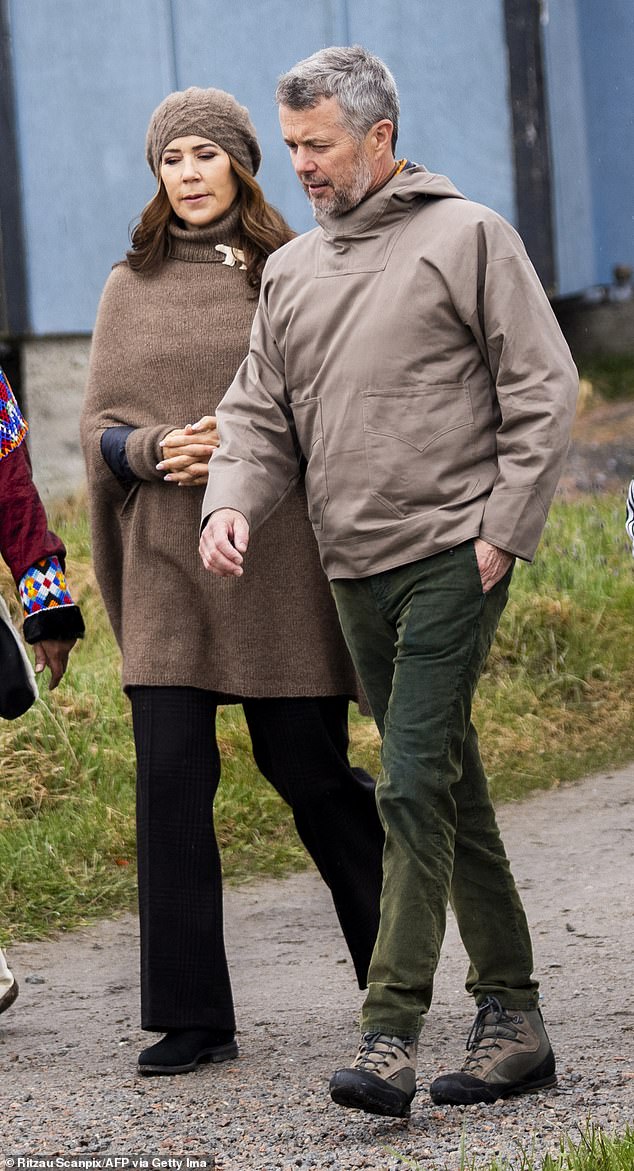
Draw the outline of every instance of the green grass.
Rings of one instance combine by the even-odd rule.
[[[598,769],[626,762],[634,757],[634,736],[630,727],[631,689],[634,679],[632,614],[634,605],[634,577],[631,553],[624,531],[624,504],[621,498],[595,496],[554,505],[534,565],[517,564],[510,598],[475,704],[475,722],[480,734],[495,800],[519,798],[531,789],[548,787]]]
[[[592,385],[594,390],[603,400],[612,401],[634,398],[634,359],[633,355],[615,354],[583,358],[579,359],[579,372],[581,377],[587,379]]]
[[[578,1140],[567,1136],[560,1140],[558,1153],[537,1158],[529,1151],[518,1148],[518,1154],[512,1161],[496,1159],[484,1165],[468,1155],[468,1143],[463,1141],[459,1161],[455,1166],[455,1171],[629,1171],[634,1167],[634,1131],[627,1127],[622,1135],[608,1135],[590,1122]],[[399,1159],[399,1165],[412,1171],[454,1171],[444,1162],[442,1167],[431,1164],[426,1160],[424,1165],[416,1160],[400,1155],[396,1149],[389,1148],[389,1153]]]
[[[70,548],[69,579],[86,617],[88,636],[72,656],[68,673],[57,691],[49,695],[44,684],[36,706],[18,721],[0,725],[2,781],[0,788],[0,943],[38,937],[119,911],[134,903],[134,755],[127,701],[120,691],[118,656],[95,584],[85,510],[76,501],[51,518]],[[634,682],[634,580],[632,560],[623,527],[623,500],[594,497],[574,503],[555,503],[535,565],[518,565],[509,604],[477,698],[475,714],[495,801],[520,798],[532,789],[551,786],[634,758],[631,698]],[[222,709],[218,727],[224,774],[217,802],[217,824],[226,878],[238,882],[261,875],[280,875],[307,864],[288,810],[254,767],[240,707]],[[378,738],[372,721],[352,715],[352,758],[377,773]],[[5,598],[13,599],[12,582],[6,575],[0,582]]]

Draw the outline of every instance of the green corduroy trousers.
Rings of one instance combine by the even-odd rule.
[[[381,770],[375,795],[385,832],[380,924],[369,972],[368,990],[362,1013],[362,1031],[416,1037],[432,1000],[433,983],[446,926],[447,905],[451,902],[469,959],[466,987],[478,1003],[494,994],[506,1008],[533,1009],[538,1001],[538,983],[532,978],[533,956],[527,921],[499,832],[471,718],[473,696],[506,602],[512,570],[484,595],[472,540],[440,554],[362,579],[337,579],[331,584],[344,634],[382,738]]]

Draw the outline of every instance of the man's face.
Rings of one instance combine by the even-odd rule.
[[[315,217],[319,221],[322,216],[337,216],[349,211],[361,201],[376,181],[371,160],[370,139],[372,131],[359,143],[342,125],[339,104],[335,98],[324,98],[314,107],[304,110],[293,110],[282,104],[278,110],[283,137],[289,149],[294,169],[311,203]]]

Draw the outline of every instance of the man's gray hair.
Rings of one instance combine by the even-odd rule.
[[[312,108],[325,98],[336,98],[341,110],[343,123],[353,138],[360,142],[374,124],[388,118],[393,124],[392,149],[395,150],[398,135],[399,107],[398,91],[393,76],[382,60],[359,45],[345,47],[331,47],[320,50],[297,64],[279,79],[275,94],[276,102],[297,111]]]

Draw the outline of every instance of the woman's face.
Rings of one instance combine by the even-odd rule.
[[[184,223],[187,228],[199,228],[207,226],[222,216],[233,205],[239,190],[237,177],[232,169],[229,154],[214,142],[195,135],[189,135],[174,139],[165,147],[161,158],[160,175],[173,211]]]

